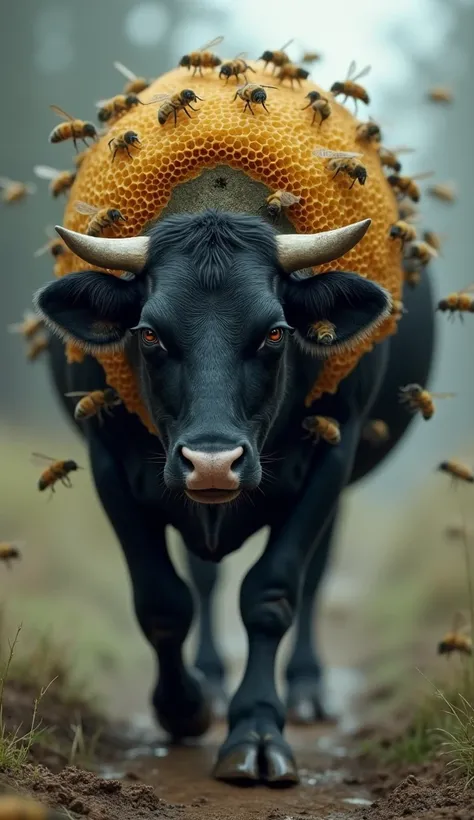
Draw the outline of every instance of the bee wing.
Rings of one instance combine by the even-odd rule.
[[[59,175],[60,171],[49,166],[45,165],[34,165],[34,171],[35,175],[40,178],[50,180],[55,179]]]
[[[349,66],[346,77],[346,81],[350,79],[356,69],[356,61],[352,60]]]
[[[425,171],[427,172],[422,172],[417,174],[410,177],[413,181],[426,179],[431,177],[433,176],[435,172],[433,171]]]
[[[458,611],[455,614],[453,618],[452,629],[453,632],[457,633],[461,631],[465,631],[467,629],[468,625],[466,617],[463,613]]]
[[[132,81],[137,79],[137,75],[136,75],[124,65],[118,61],[114,61],[113,65],[114,65],[115,69],[119,71],[127,80]]]
[[[37,466],[45,466],[45,462],[53,463],[58,460],[56,459],[40,453],[31,453],[31,462]]]
[[[362,153],[350,152],[337,151],[333,151],[329,149],[322,148],[314,149],[313,154],[321,158],[326,159],[337,159],[362,157],[364,155]]]
[[[13,184],[13,180],[7,177],[1,176],[0,176],[0,188],[7,188],[11,185]]]
[[[153,96],[145,105],[155,104],[159,102],[163,102],[171,99],[173,95],[169,92],[167,93],[160,93]]]
[[[244,59],[248,56],[248,52],[246,50],[245,52],[241,52],[234,57],[234,60],[240,59]]]
[[[273,86],[269,85],[262,85],[259,87],[265,88],[269,88],[279,90],[278,87]],[[258,87],[258,84],[249,84],[247,85],[252,85]]]
[[[283,51],[287,48],[294,42],[294,38],[293,38],[288,41],[278,50]]]
[[[102,108],[110,102],[110,99],[103,99],[96,101],[94,104],[97,109],[101,109]]]
[[[72,121],[75,119],[71,115],[64,111],[63,109],[56,105],[50,105],[50,107],[59,117]]]
[[[289,192],[282,192],[280,198],[281,203],[283,207],[288,207],[301,201],[301,196],[297,196]]]
[[[406,146],[398,146],[387,150],[396,155],[406,153],[411,153],[415,152],[416,149]]]
[[[371,69],[371,65],[367,65],[354,77],[352,78],[352,82],[353,82],[360,79],[365,76],[369,73]]]
[[[50,245],[48,241],[46,244],[36,250],[33,255],[34,258],[38,258],[45,254],[49,249]]]
[[[457,394],[452,392],[442,392],[436,393],[434,392],[430,395],[434,398],[440,399],[447,398],[451,398],[456,397]]]
[[[78,213],[91,216],[96,214],[100,209],[96,207],[82,201],[76,201],[75,204],[75,208]]]
[[[67,397],[82,397],[88,395],[88,391],[71,391],[73,392],[68,392],[64,394]]]
[[[199,48],[198,51],[204,51],[212,47],[214,47],[218,45],[224,40],[224,36],[218,36]]]

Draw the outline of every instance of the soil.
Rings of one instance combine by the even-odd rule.
[[[293,789],[271,790],[262,786],[240,789],[211,780],[209,774],[216,751],[225,734],[225,725],[217,725],[201,743],[175,748],[158,739],[151,744],[126,734],[123,727],[109,726],[87,707],[62,703],[53,694],[42,700],[41,715],[45,727],[54,726],[54,731],[33,749],[32,761],[17,771],[0,770],[0,791],[29,795],[46,805],[66,812],[69,818],[96,820],[139,820],[149,818],[162,818],[169,820],[375,820],[474,820],[474,792],[448,774],[446,766],[438,761],[422,766],[388,768],[357,754],[356,742],[340,736],[333,724],[325,724],[312,728],[290,727],[287,734],[298,760],[301,784]],[[29,726],[32,698],[28,689],[9,684],[5,692],[5,720],[8,727]],[[80,712],[84,749],[92,750],[88,760],[76,760],[76,766],[68,765],[74,731],[70,729]]]

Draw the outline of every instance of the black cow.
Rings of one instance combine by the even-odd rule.
[[[89,352],[124,349],[139,381],[142,397],[161,436],[150,435],[137,417],[120,408],[102,425],[91,419],[85,429],[97,492],[122,546],[129,569],[138,623],[157,654],[160,675],[151,699],[161,724],[175,739],[201,735],[209,727],[210,711],[204,680],[185,666],[181,650],[194,616],[191,592],[172,566],[164,537],[168,523],[179,531],[191,555],[205,617],[216,571],[203,571],[203,561],[217,563],[266,524],[271,529],[266,548],[241,585],[240,610],[248,637],[248,660],[244,678],[228,708],[229,734],[219,753],[213,775],[231,782],[263,781],[272,786],[298,782],[293,753],[283,737],[285,711],[274,686],[274,663],[280,641],[295,619],[301,599],[299,634],[288,670],[291,705],[296,709],[309,700],[318,716],[320,666],[310,642],[311,604],[327,559],[331,532],[341,491],[351,479],[369,471],[402,435],[410,416],[397,406],[397,387],[408,382],[426,383],[432,355],[432,301],[428,282],[406,295],[407,312],[396,336],[376,346],[341,384],[336,395],[326,395],[306,410],[304,400],[327,352],[309,332],[312,323],[325,319],[336,325],[336,350],[352,345],[391,311],[391,299],[383,289],[354,273],[334,272],[310,277],[297,271],[341,256],[363,236],[369,222],[314,237],[280,237],[260,218],[206,210],[201,214],[172,216],[153,226],[147,235],[133,239],[98,239],[59,229],[71,249],[91,264],[134,272],[124,279],[92,271],[72,274],[48,284],[36,295],[36,305],[53,331],[82,345]],[[58,393],[105,387],[103,370],[91,356],[81,365],[67,366],[60,343],[52,345],[52,366]],[[340,445],[311,445],[301,424],[305,416],[315,413],[336,418],[342,428]],[[386,420],[392,431],[391,443],[375,451],[361,441],[361,429],[369,414]],[[200,666],[215,679],[223,672],[205,631]]]

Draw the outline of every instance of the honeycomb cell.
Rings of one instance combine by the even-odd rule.
[[[144,103],[157,93],[191,87],[202,100],[189,120],[181,111],[175,128],[172,116],[162,128],[157,121],[157,106],[138,106],[126,114],[89,150],[78,172],[64,215],[64,226],[84,233],[88,217],[77,213],[73,204],[81,199],[99,207],[114,205],[126,213],[128,221],[109,235],[133,236],[140,232],[165,209],[176,183],[193,179],[203,168],[226,164],[239,169],[274,190],[286,189],[302,197],[302,202],[288,214],[297,232],[306,233],[332,229],[370,216],[373,224],[362,242],[341,259],[319,268],[315,273],[327,270],[352,270],[384,286],[396,300],[401,298],[402,277],[400,246],[388,238],[388,226],[398,218],[396,200],[381,168],[375,146],[365,145],[363,162],[368,172],[367,184],[349,189],[350,180],[341,173],[334,180],[323,162],[312,154],[316,146],[345,151],[361,151],[355,139],[357,121],[350,112],[336,101],[332,102],[332,114],[321,127],[311,126],[312,110],[301,110],[306,103],[305,94],[314,89],[329,97],[329,93],[308,81],[302,89],[281,86],[278,91],[267,89],[268,114],[258,105],[254,106],[254,115],[244,111],[241,99],[233,102],[235,90],[218,81],[217,72],[190,79],[184,69],[176,69],[159,78],[139,96]],[[396,320],[391,316],[367,339],[359,343],[357,349],[333,356],[325,362],[320,376],[307,398],[308,405],[324,392],[335,392],[341,379],[348,375],[365,352],[396,329]],[[118,391],[129,411],[137,413],[150,432],[156,432],[141,401],[133,373],[123,353],[96,355],[104,370],[108,383]],[[141,148],[133,153],[133,159],[118,154],[113,165],[107,142],[125,130],[134,130],[140,135]],[[56,261],[54,272],[58,277],[91,267],[71,253],[66,253]],[[83,351],[68,342],[65,349],[69,361],[82,361]],[[252,81],[269,84],[269,75],[262,73],[261,64],[251,63],[256,72]]]

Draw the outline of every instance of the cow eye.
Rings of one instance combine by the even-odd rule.
[[[266,340],[269,343],[274,345],[278,344],[282,341],[284,334],[283,328],[279,327],[275,327],[270,330],[267,335]]]
[[[144,328],[140,330],[142,343],[146,346],[153,346],[158,345],[164,349],[164,346],[155,331],[150,328]]]

